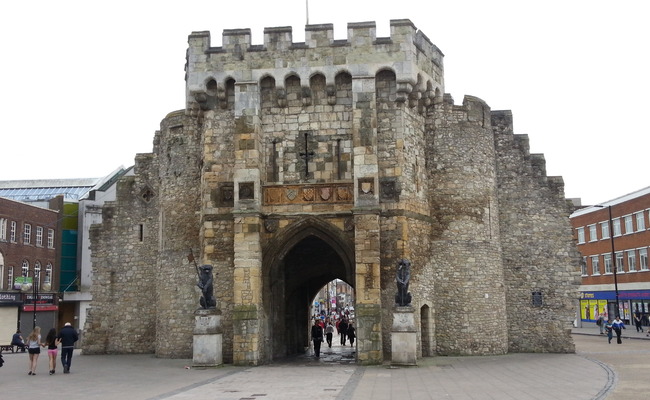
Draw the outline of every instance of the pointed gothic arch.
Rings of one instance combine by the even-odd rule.
[[[352,241],[342,230],[318,217],[310,216],[297,220],[280,231],[263,249],[263,296],[268,322],[265,327],[269,331],[267,337],[271,338],[271,359],[280,358],[288,355],[302,353],[309,344],[308,328],[309,324],[309,306],[316,293],[328,282],[337,278],[345,281],[354,287],[354,251]]]

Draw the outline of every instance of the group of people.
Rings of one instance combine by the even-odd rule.
[[[311,339],[313,343],[315,357],[320,358],[320,352],[321,344],[326,340],[329,348],[331,348],[333,339],[334,327],[329,317],[324,320],[318,318],[314,318],[314,324],[311,329]],[[340,344],[345,346],[347,340],[353,347],[356,336],[356,331],[353,322],[344,317],[336,321],[336,329],[340,337]]]
[[[622,329],[626,329],[624,322],[620,318],[620,316],[616,316],[613,322],[611,318],[606,321],[605,322],[604,317],[601,313],[597,320],[597,324],[600,329],[600,334],[607,334],[608,341],[611,345],[611,341],[613,338],[613,334],[616,333],[617,343],[620,344],[622,343],[621,337]]]
[[[55,328],[51,328],[43,342],[41,335],[41,328],[36,326],[24,341],[19,330],[13,335],[11,344],[16,346],[24,351],[26,349],[29,355],[29,370],[28,375],[36,375],[37,362],[41,351],[41,347],[47,348],[49,363],[49,375],[55,374],[56,368],[56,360],[58,353],[58,346],[61,345],[61,360],[64,373],[69,373],[75,343],[78,339],[78,335],[76,331],[70,323],[65,323],[64,327],[57,333]]]

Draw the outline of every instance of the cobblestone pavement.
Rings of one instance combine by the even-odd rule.
[[[361,366],[354,364],[353,348],[336,346],[331,349],[325,348],[320,359],[306,355],[259,367],[240,367],[228,366],[212,369],[190,368],[190,360],[159,359],[149,355],[112,355],[92,356],[75,353],[70,374],[63,374],[58,360],[56,375],[48,375],[47,354],[41,354],[36,376],[27,376],[27,354],[4,354],[5,366],[0,369],[0,392],[3,396],[38,398],[63,398],[67,400],[124,398],[149,400],[160,399],[278,400],[299,399],[371,400],[394,399],[404,400],[437,399],[584,399],[633,400],[650,398],[650,339],[643,334],[636,334],[628,327],[622,344],[607,344],[607,339],[598,334],[598,327],[574,328],[577,354],[511,354],[503,356],[471,357],[433,357],[420,360],[417,367]]]

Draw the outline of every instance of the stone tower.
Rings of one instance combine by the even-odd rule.
[[[136,156],[135,175],[121,179],[117,200],[104,208],[104,223],[92,229],[93,302],[88,316],[83,347],[87,353],[153,352],[160,357],[191,357],[193,311],[199,306],[196,273],[186,257],[192,250],[201,263],[215,266],[215,293],[223,318],[223,361],[241,365],[257,365],[303,351],[308,344],[309,305],[320,288],[335,277],[355,287],[358,362],[371,365],[391,359],[390,330],[395,302],[395,264],[404,257],[412,262],[410,289],[416,314],[418,357],[437,355],[485,355],[512,352],[573,352],[570,330],[579,272],[561,178],[546,176],[543,156],[530,154],[526,136],[513,134],[511,113],[491,110],[483,100],[467,96],[459,106],[444,92],[443,53],[408,20],[392,20],[390,37],[377,39],[375,23],[348,23],[348,40],[333,40],[333,25],[307,25],[304,43],[294,43],[290,27],[265,28],[263,45],[252,45],[250,29],[223,31],[222,47],[211,47],[209,31],[190,34],[186,68],[186,108],[167,115],[155,135],[153,153]]]

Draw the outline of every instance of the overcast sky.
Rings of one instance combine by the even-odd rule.
[[[548,175],[564,177],[566,197],[581,197],[584,205],[598,203],[650,186],[648,177],[650,69],[649,55],[650,23],[650,1],[552,0],[383,1],[357,0],[309,0],[309,24],[333,23],[335,39],[346,39],[348,22],[376,21],[378,37],[388,37],[390,19],[410,19],[445,55],[445,88],[460,105],[465,94],[482,98],[494,110],[508,109],[513,111],[515,134],[529,134],[531,152],[545,154]],[[220,46],[223,29],[251,28],[253,44],[262,44],[264,27],[293,26],[293,42],[303,42],[307,16],[305,0],[171,1],[68,1],[35,0],[0,2],[0,180],[103,177],[118,167],[133,165],[135,154],[152,152],[153,135],[167,113],[184,108],[184,67],[188,35],[193,31],[211,30],[212,46]]]

